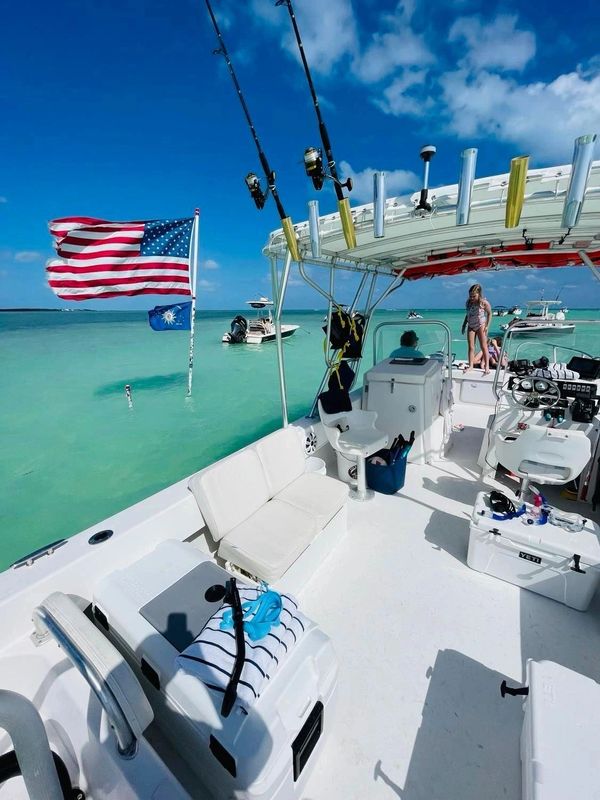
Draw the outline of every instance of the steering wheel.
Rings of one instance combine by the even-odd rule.
[[[550,408],[556,405],[561,398],[559,386],[553,381],[543,378],[539,378],[530,376],[519,378],[515,378],[513,382],[511,392],[512,398],[517,405],[528,410]]]

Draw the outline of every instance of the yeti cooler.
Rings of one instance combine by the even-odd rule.
[[[522,516],[507,520],[493,520],[488,494],[481,492],[477,497],[471,520],[467,563],[471,568],[493,576],[551,598],[579,610],[586,610],[600,582],[600,529],[592,520],[585,520],[584,528],[578,532],[571,532],[549,522],[545,524],[524,524]],[[527,505],[528,511],[534,507]]]

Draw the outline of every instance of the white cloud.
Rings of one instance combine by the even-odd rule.
[[[427,74],[424,69],[409,70],[407,69],[398,77],[393,80],[383,91],[383,98],[374,98],[372,102],[385,113],[397,116],[404,114],[416,117],[422,116],[433,107],[434,102],[430,97],[418,96],[412,96],[408,93],[412,87],[421,87],[425,81]]]
[[[480,16],[461,17],[454,22],[449,31],[448,40],[453,43],[465,43],[467,50],[461,62],[475,70],[490,68],[521,71],[536,53],[536,41],[534,32],[516,29],[517,15],[500,14],[491,21],[485,23]]]
[[[14,261],[20,263],[32,263],[41,259],[43,255],[37,251],[29,251],[25,250],[23,251],[17,251],[14,255]]]
[[[363,53],[359,54],[354,60],[352,68],[355,76],[365,83],[372,83],[382,80],[395,72],[398,67],[408,67],[415,64],[425,65],[433,62],[434,58],[422,36],[417,34],[399,18],[398,22],[403,26],[399,30],[373,34],[371,42]]]
[[[549,83],[539,82],[528,84],[519,84],[513,80],[484,70],[472,76],[462,69],[442,75],[440,80],[448,121],[448,130],[462,138],[493,136],[503,141],[513,142],[525,150],[531,151],[537,159],[548,160],[570,159],[573,141],[579,135],[600,130],[600,68],[595,74],[589,75],[580,70],[559,76]]]
[[[200,262],[200,269],[215,270],[220,268],[218,262],[213,259],[207,259]]]
[[[341,161],[340,170],[344,179],[351,176],[353,183],[352,198],[365,202],[373,201],[373,174],[377,169],[369,167],[359,172],[355,171],[347,161]],[[392,170],[386,172],[386,193],[388,198],[414,191],[419,186],[420,180],[416,174],[407,170]]]
[[[218,285],[214,282],[204,279],[199,279],[197,282],[197,290],[207,292],[214,292]]]
[[[357,52],[358,42],[357,26],[353,11],[351,0],[328,0],[326,4],[319,0],[305,0],[294,9],[308,62],[312,71],[328,73],[337,62],[349,55]],[[286,6],[273,8],[269,0],[251,0],[249,8],[252,18],[268,25],[280,33],[282,46],[298,61],[300,57]]]

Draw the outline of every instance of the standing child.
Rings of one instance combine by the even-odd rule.
[[[467,330],[468,353],[469,369],[473,369],[475,353],[475,338],[478,338],[483,356],[482,358],[484,370],[484,374],[489,374],[489,356],[487,342],[487,332],[491,318],[491,305],[483,296],[481,284],[473,284],[469,290],[469,294],[466,304],[466,312],[462,327],[462,335]]]

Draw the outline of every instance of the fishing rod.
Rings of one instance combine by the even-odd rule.
[[[312,180],[315,189],[320,191],[326,178],[332,179],[334,185],[343,232],[348,249],[356,248],[356,235],[348,198],[344,197],[342,189],[346,187],[350,193],[352,189],[352,179],[348,178],[344,183],[339,180],[330,140],[321,112],[295,15],[291,0],[276,0],[276,6],[286,5],[288,9],[312,99],[318,122],[321,139],[326,158],[329,172],[325,171],[323,163],[323,152],[320,148],[312,147],[305,148],[304,161],[306,173]]]
[[[258,176],[250,171],[244,180],[256,206],[260,211],[264,206],[270,193],[273,197],[282,224],[284,235],[293,261],[300,261],[298,245],[291,218],[286,214],[275,183],[275,172],[271,169],[261,145],[230,58],[226,46],[209,0],[205,0],[206,4],[220,47],[212,53],[223,55],[233,82],[258,152],[259,159],[267,182],[267,189],[263,191]]]

